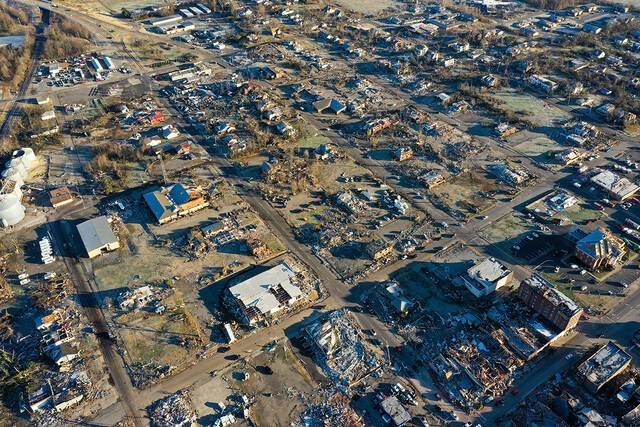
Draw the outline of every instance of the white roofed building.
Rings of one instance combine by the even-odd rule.
[[[254,327],[261,322],[267,322],[273,318],[280,312],[300,300],[303,296],[303,292],[297,282],[297,275],[285,261],[276,266],[228,288],[228,292],[232,302],[232,308],[239,318],[240,322]]]
[[[464,285],[474,296],[479,297],[489,295],[501,287],[510,284],[513,278],[513,272],[491,257],[470,267],[467,271],[468,277],[464,277]]]

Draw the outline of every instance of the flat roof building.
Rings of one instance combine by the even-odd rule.
[[[304,294],[296,282],[296,274],[287,263],[283,262],[276,266],[228,288],[229,293],[235,306],[235,311],[242,322],[252,326],[262,321],[268,321],[278,313],[299,300]]]
[[[545,319],[554,326],[564,332],[573,328],[576,326],[583,312],[582,308],[576,303],[557,289],[552,284],[536,272],[527,279],[523,281],[518,289],[518,295],[523,302],[538,313]]]
[[[77,225],[77,229],[86,251],[89,258],[94,258],[105,252],[116,250],[120,247],[119,241],[115,235],[106,216],[100,216],[86,221]]]
[[[398,427],[404,426],[407,423],[412,419],[411,415],[404,407],[400,402],[396,396],[390,396],[382,401],[380,404],[382,409],[391,419],[394,425]]]
[[[620,347],[612,342],[609,343],[600,348],[597,352],[590,357],[577,368],[578,376],[582,378],[587,388],[594,393],[601,389],[604,385],[624,370],[630,364],[632,357]]]
[[[592,182],[608,193],[611,197],[621,201],[633,197],[640,187],[630,181],[626,178],[621,177],[611,171],[606,170],[599,173],[591,178],[591,182]]]
[[[513,272],[491,257],[469,268],[467,271],[468,278],[464,278],[465,287],[474,295],[478,298],[492,293],[501,287],[510,284],[513,278]]]

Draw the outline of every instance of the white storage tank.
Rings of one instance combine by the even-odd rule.
[[[24,185],[24,181],[23,179],[18,172],[12,169],[8,169],[4,171],[0,174],[0,176],[5,180],[10,180],[16,182],[17,185],[20,186]]]
[[[11,179],[7,179],[0,182],[0,194],[12,194],[16,196],[18,200],[22,200],[23,194],[21,189],[21,185],[17,182]]]
[[[19,157],[18,159],[12,159],[6,163],[6,168],[3,172],[2,176],[5,177],[15,174],[18,174],[22,178],[26,178],[28,174],[27,168]]]
[[[15,225],[24,219],[25,215],[25,209],[20,202],[19,198],[12,194],[0,194],[0,225],[3,227],[7,227]]]
[[[36,159],[36,155],[32,149],[27,147],[26,147],[16,150],[12,154],[13,159],[21,159],[22,162],[27,169],[31,168],[33,164]]]

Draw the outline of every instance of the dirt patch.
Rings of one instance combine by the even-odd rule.
[[[252,411],[252,419],[257,426],[288,426],[305,408],[304,396],[312,393],[317,385],[288,345],[282,345],[269,352],[263,353],[246,363],[235,367],[227,374],[230,387],[255,400],[255,406]],[[248,374],[248,379],[242,381],[238,379],[240,372]],[[286,377],[286,383],[281,380]]]

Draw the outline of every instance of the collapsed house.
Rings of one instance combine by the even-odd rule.
[[[305,329],[305,336],[307,340],[315,350],[316,356],[316,361],[330,379],[335,382],[348,385],[359,380],[377,369],[380,364],[375,355],[365,346],[363,338],[347,311],[340,310],[331,312],[324,318],[317,321]]]
[[[186,391],[182,390],[165,397],[153,403],[147,410],[151,422],[151,426],[156,427],[167,426],[184,427],[191,426],[196,424],[197,415],[191,404],[189,397]]]

